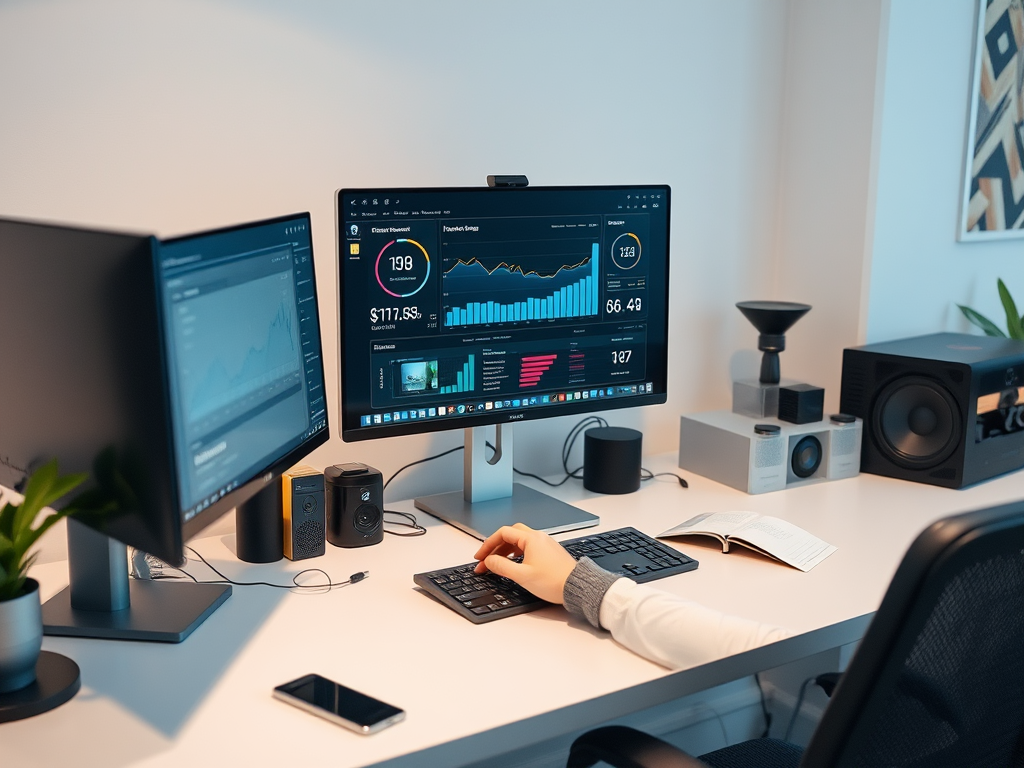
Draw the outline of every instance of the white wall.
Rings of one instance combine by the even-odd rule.
[[[861,342],[859,325],[867,289],[864,258],[870,253],[873,153],[873,134],[877,113],[880,39],[889,3],[882,0],[839,2],[835,0],[790,0],[785,48],[786,66],[775,249],[777,265],[770,297],[811,304],[812,310],[787,333],[787,350],[781,357],[783,376],[826,388],[826,413],[838,411],[842,349]]]
[[[666,182],[673,185],[670,398],[668,406],[615,412],[611,422],[643,428],[647,452],[671,450],[676,445],[678,413],[728,405],[729,358],[735,348],[755,346],[753,331],[732,306],[735,301],[770,294],[787,7],[775,0],[741,0],[727,4],[690,0],[624,4],[620,2],[327,2],[290,3],[231,0],[167,0],[151,2],[36,0],[0,3],[0,214],[174,234],[301,210],[312,211],[330,393],[337,393],[333,190],[343,186],[482,184],[487,173],[527,173],[535,184]],[[364,460],[389,474],[402,464],[462,441],[460,432],[347,445],[335,437],[310,460],[312,464]],[[517,429],[517,466],[552,473],[563,437],[576,419],[529,423]],[[395,483],[396,498],[460,485],[460,462],[454,456]]]
[[[965,243],[956,241],[971,87],[970,82],[976,0],[951,0],[939,4],[925,0],[893,0],[888,25],[883,108],[879,139],[880,153],[866,338],[871,342],[941,331],[975,332],[954,304],[961,303],[977,308],[1004,328],[1004,315],[996,293],[996,279],[1001,276],[1022,303],[1024,280],[1021,275],[1024,240]]]

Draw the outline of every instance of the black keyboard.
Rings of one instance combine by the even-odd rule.
[[[548,604],[512,581],[489,572],[478,574],[474,572],[477,562],[414,575],[414,582],[433,597],[471,622],[479,624],[534,610]],[[606,570],[623,575],[639,583],[643,583],[693,570],[699,566],[697,561],[632,528],[628,527],[560,542],[576,560],[586,556]]]

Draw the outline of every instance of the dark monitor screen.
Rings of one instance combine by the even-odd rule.
[[[158,242],[152,237],[24,221],[0,220],[0,328],[0,358],[6,368],[0,401],[0,485],[19,487],[28,473],[55,457],[62,473],[92,472],[101,455],[111,455],[121,487],[129,487],[135,502],[91,523],[109,536],[172,562],[182,559],[182,539],[171,460],[171,435],[167,424],[164,370],[161,352],[155,273]]]
[[[667,394],[667,326],[670,188],[664,185],[586,187],[383,189],[343,189],[337,193],[342,437],[347,441],[516,421],[665,402]]]
[[[243,501],[328,438],[328,422],[309,214],[298,215],[171,239],[160,245],[160,282],[179,501],[186,534],[205,520]]]

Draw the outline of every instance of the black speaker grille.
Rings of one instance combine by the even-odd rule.
[[[324,548],[325,540],[325,529],[323,523],[311,520],[302,523],[294,533],[293,546],[293,552],[296,557],[308,556],[319,552]]]

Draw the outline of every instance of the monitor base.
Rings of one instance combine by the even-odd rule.
[[[220,584],[169,584],[143,580],[129,579],[130,607],[120,610],[109,611],[76,609],[71,606],[71,588],[67,587],[44,603],[41,608],[45,635],[180,643],[231,595],[231,586]]]
[[[417,508],[483,541],[502,526],[521,522],[532,528],[550,533],[557,533],[595,526],[600,522],[599,518],[578,508],[521,484],[515,483],[510,497],[471,503],[466,500],[463,490],[418,498],[414,502]]]

